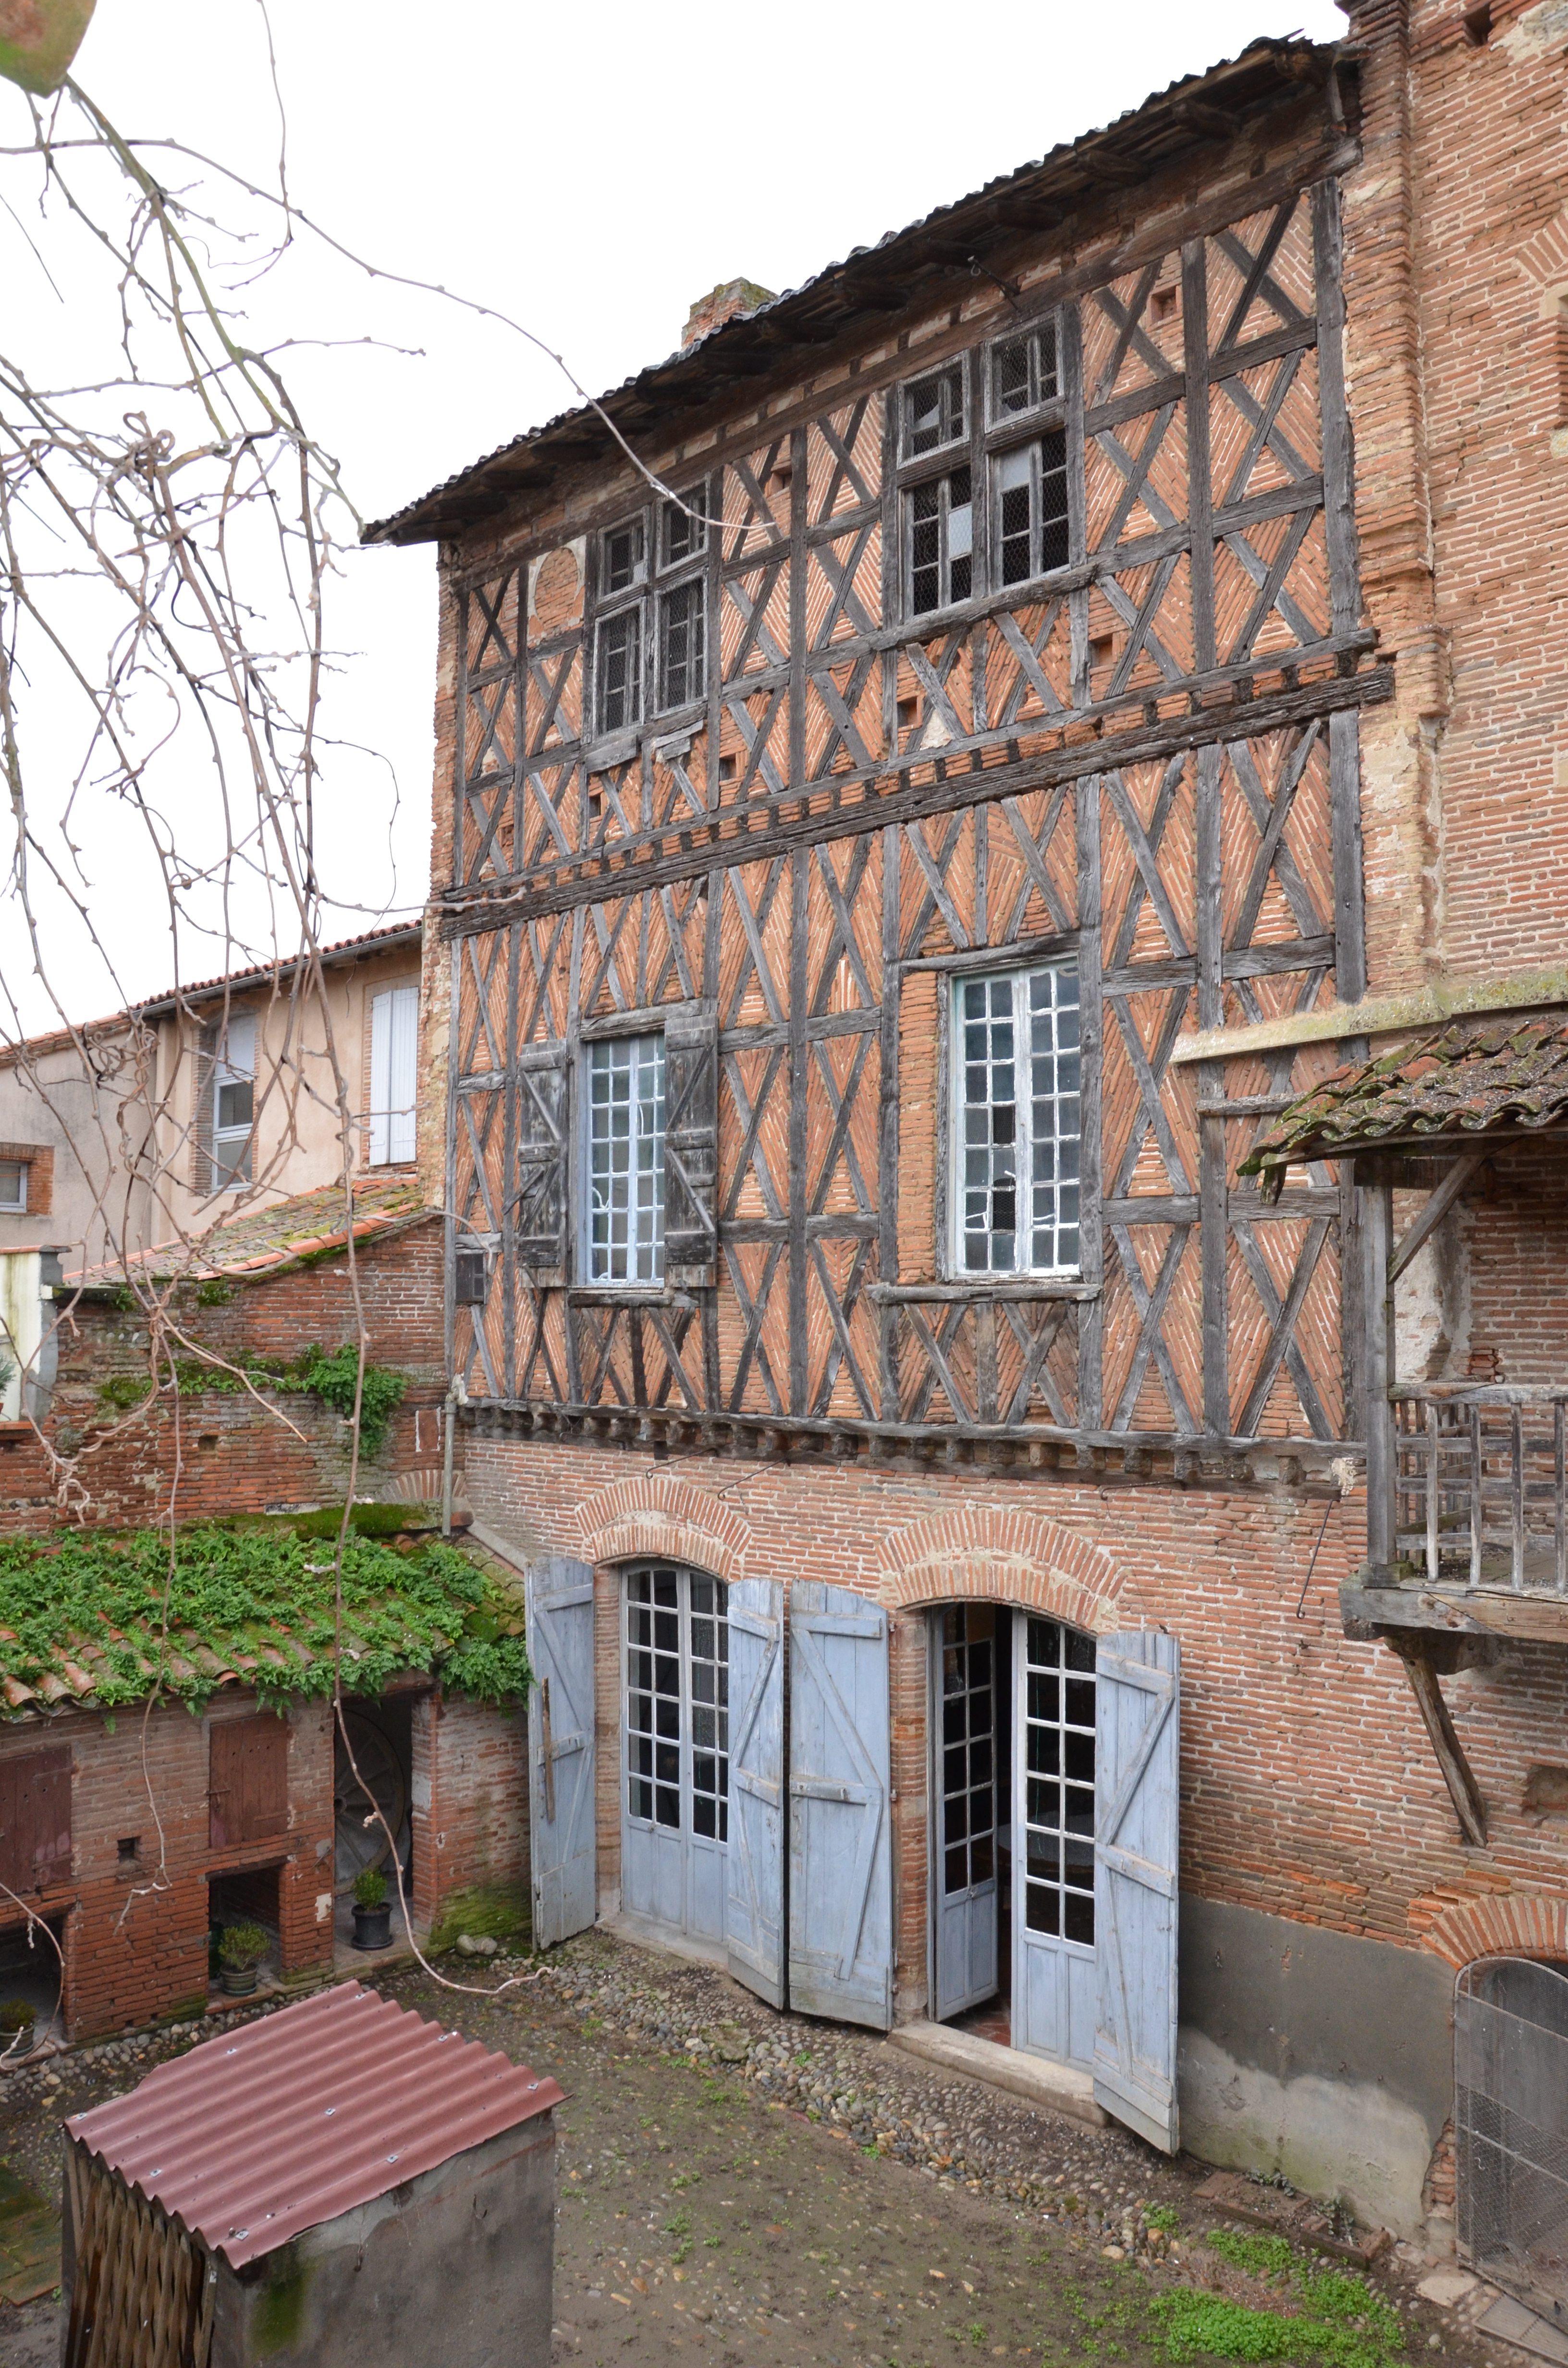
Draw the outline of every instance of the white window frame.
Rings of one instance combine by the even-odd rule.
[[[580,1273],[583,1283],[622,1290],[663,1289],[665,1264],[665,1040],[662,1029],[595,1038],[583,1052],[582,1209]],[[608,1114],[623,1099],[629,1122],[624,1137],[616,1136]],[[613,1147],[621,1139],[627,1145],[625,1167],[617,1168]],[[655,1073],[655,1092],[643,1094],[642,1077]],[[628,1085],[624,1098],[614,1091],[615,1080],[624,1075]],[[599,1080],[608,1080],[607,1092],[599,1092]]]
[[[384,989],[372,996],[370,1014],[370,1081],[368,1161],[373,1167],[412,1163],[416,1156],[416,1118],[418,1082],[418,985],[407,984]]]
[[[257,1018],[254,1011],[233,1011],[217,1024],[217,1042],[213,1055],[210,1092],[210,1159],[213,1190],[241,1190],[253,1181],[256,1105]],[[222,1099],[225,1089],[243,1085],[250,1087],[250,1112],[244,1122],[222,1123]]]
[[[1082,1145],[1083,1059],[1077,962],[1071,958],[952,975],[948,1006],[949,1165],[947,1228],[949,1269],[953,1278],[983,1286],[987,1279],[1083,1276]],[[971,1154],[1006,1152],[1007,1144],[990,1130],[984,1142],[970,1142],[971,1111],[1013,1111],[1014,1251],[1012,1264],[970,1264],[971,1241],[994,1242],[1006,1227],[971,1228],[977,1195],[983,1193],[996,1214],[996,1188],[1006,1178],[992,1167],[988,1182],[971,1181]],[[1004,1015],[994,1008],[994,989],[1010,988],[1013,1053],[1010,1102],[994,1096],[1004,1064],[989,1033]],[[971,1103],[968,1028],[978,1024],[987,1029],[985,1101]],[[1032,1071],[1037,1059],[1051,1064],[1040,1095],[1017,1076],[1020,1045]],[[965,1007],[975,991],[984,992],[987,1008],[984,1021],[977,1021]],[[1050,1047],[1037,1053],[1029,1042],[1035,1020],[1044,1020]],[[1049,1230],[1055,1256],[1036,1261],[1035,1236]],[[1044,1008],[1031,1007],[1031,984],[1052,982]],[[1049,1135],[1035,1115],[1043,1105],[1051,1121]]]
[[[0,1175],[12,1168],[17,1170],[18,1190],[17,1200],[0,1199],[0,1214],[24,1214],[28,1209],[29,1161],[6,1159],[0,1159]]]
[[[680,1564],[637,1565],[624,1573],[622,1588],[622,1777],[624,1814],[635,1824],[727,1849],[731,1766],[728,1583]],[[674,1674],[675,1691],[658,1682]]]

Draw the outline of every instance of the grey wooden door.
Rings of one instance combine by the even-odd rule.
[[[596,1917],[593,1576],[591,1566],[557,1556],[529,1568],[526,1582],[527,1640],[535,1680],[528,1706],[531,1868],[534,1940],[542,1946],[560,1941],[594,1924]]]
[[[887,1619],[881,1607],[849,1590],[819,1581],[798,1580],[790,1590],[790,1855],[789,1975],[791,2008],[885,2030],[891,2026],[892,1953],[891,1847],[889,1828],[890,1714]]]
[[[1095,1866],[1096,1736],[1096,1647],[1094,1638],[1029,1611],[1014,1612],[1013,1815],[1011,1818],[1013,1947],[1012,2044],[1020,2049],[1087,2070],[1092,2065],[1098,2003]]]
[[[725,1934],[729,1801],[728,1589],[723,1580],[674,1565],[655,1564],[631,1567],[623,1577],[624,1622],[623,1776],[621,1902],[623,1908],[690,1938],[722,1941]]]
[[[937,1818],[933,1854],[935,1913],[934,1965],[936,2020],[949,2019],[992,1997],[997,1989],[998,1930],[995,1739],[995,1607],[986,1604],[955,1604],[932,1614],[930,1629],[931,1715],[933,1740],[932,1796]]]
[[[728,1588],[731,1716],[731,1802],[726,1937],[730,1969],[734,1977],[778,2009],[784,2006],[784,1666],[782,1647],[783,1588],[777,1580],[740,1579]]]
[[[1164,2151],[1175,2153],[1178,2145],[1176,2064],[1177,1995],[1179,1648],[1176,1638],[1154,1632],[1132,1632],[1100,1638],[1097,1660],[1097,1766],[1100,1808],[1096,1829],[1096,1907],[1099,1936],[1099,1999],[1093,2063],[1095,2098],[1108,2111]]]

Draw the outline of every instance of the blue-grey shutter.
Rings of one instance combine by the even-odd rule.
[[[665,1014],[665,1277],[672,1286],[686,1288],[710,1287],[717,1280],[718,1111],[718,1024],[715,1006],[705,1002],[669,1008]]]
[[[784,2005],[783,1844],[784,1824],[782,1587],[777,1580],[740,1579],[728,1591],[729,1675],[731,1731],[726,1932],[731,1975],[778,2009]]]
[[[892,1860],[889,1826],[890,1712],[887,1618],[881,1607],[852,1591],[818,1581],[798,1580],[790,1588],[790,1637],[789,1980],[791,2009],[886,2030],[892,2023]]]
[[[562,1557],[551,1557],[529,1569],[526,1588],[528,1645],[534,1678],[528,1711],[533,1937],[537,1946],[556,1943],[594,1924],[597,1909],[595,1829],[594,1663],[594,1590],[591,1566]]]
[[[545,1064],[520,1063],[517,1077],[517,1137],[514,1210],[514,1236],[517,1263],[537,1281],[561,1283],[568,1281],[570,1163],[570,1088],[566,1050],[554,1047]]]
[[[1103,2108],[1163,2151],[1175,2154],[1179,2144],[1176,2078],[1177,1999],[1178,1823],[1178,1645],[1175,1638],[1154,1631],[1101,1636],[1096,1652],[1096,1951],[1098,1967],[1098,2013],[1094,2051],[1094,2095]]]

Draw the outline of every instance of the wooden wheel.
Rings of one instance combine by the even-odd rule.
[[[357,1875],[367,1868],[383,1866],[392,1855],[386,1827],[401,1839],[408,1805],[406,1782],[397,1752],[385,1733],[363,1714],[350,1710],[344,1713],[344,1724],[361,1782],[357,1781],[341,1736],[335,1737],[335,1892],[339,1897],[350,1892]],[[372,1807],[380,1811],[385,1822],[364,1823]]]

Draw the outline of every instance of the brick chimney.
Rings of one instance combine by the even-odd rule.
[[[772,299],[774,292],[757,283],[740,278],[720,284],[692,304],[681,337],[681,351],[688,350],[699,340],[733,319],[747,316]]]

